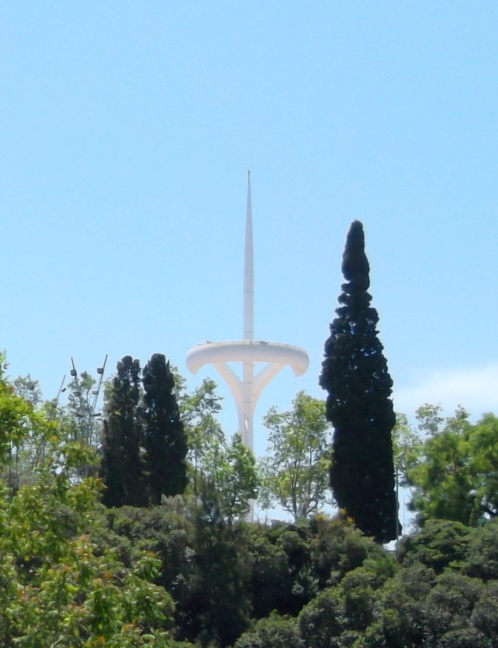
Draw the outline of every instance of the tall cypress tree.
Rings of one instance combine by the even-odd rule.
[[[370,306],[371,295],[367,292],[370,284],[368,259],[365,254],[363,225],[356,220],[350,227],[343,256],[342,269],[345,280],[339,300],[340,306],[336,311],[337,316],[330,325],[330,335],[325,344],[325,357],[319,384],[327,391],[326,414],[334,428],[332,461],[330,471],[330,483],[337,503],[366,535],[374,537],[376,541],[384,543],[396,538],[398,521],[391,435],[395,420],[391,395],[393,385],[377,332],[378,312]]]
[[[154,354],[143,370],[144,404],[143,418],[144,422],[144,445],[146,452],[147,480],[152,504],[160,504],[162,495],[170,496],[183,493],[187,484],[187,469],[186,465],[187,443],[174,390],[174,378],[164,354]]]
[[[140,411],[141,386],[140,381],[140,362],[126,355],[117,365],[117,373],[112,382],[106,399],[103,438],[103,453],[101,467],[101,474],[106,487],[102,500],[107,507],[116,507],[125,505],[147,506],[147,494],[143,461],[141,456],[142,430]]]

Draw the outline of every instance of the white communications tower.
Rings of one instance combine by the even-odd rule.
[[[245,243],[244,282],[243,297],[243,340],[237,341],[207,342],[196,346],[188,351],[186,359],[187,368],[194,374],[205,364],[212,364],[229,387],[236,405],[238,416],[238,427],[243,441],[252,451],[253,447],[253,415],[257,401],[263,389],[274,376],[285,366],[290,366],[296,376],[304,374],[309,364],[307,353],[302,349],[291,345],[254,340],[254,285],[251,192],[249,171],[248,180]],[[242,363],[242,377],[239,377],[229,363]],[[258,364],[264,364],[259,370],[256,374],[255,369]]]

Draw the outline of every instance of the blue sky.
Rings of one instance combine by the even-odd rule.
[[[267,386],[255,415],[256,452],[265,450],[261,418],[271,404],[286,410],[298,389],[322,397],[317,382],[324,346],[342,282],[340,264],[347,230],[354,219],[363,221],[371,270],[371,292],[380,316],[380,333],[395,386],[395,408],[410,414],[423,402],[441,403],[449,412],[460,402],[475,415],[498,410],[498,305],[497,294],[498,182],[498,5],[493,1],[342,2],[124,1],[72,3],[25,1],[4,4],[0,16],[0,148],[1,296],[0,347],[7,351],[11,376],[29,373],[40,382],[45,396],[53,398],[73,356],[79,369],[93,371],[108,353],[110,370],[125,353],[146,361],[153,352],[163,352],[186,375],[185,352],[199,342],[236,339],[242,336],[242,259],[247,169],[251,169],[255,257],[255,338],[303,346],[311,358],[308,374],[296,380],[288,369]],[[225,400],[224,425],[228,433],[235,431],[236,417],[229,393],[220,385]],[[207,369],[188,379],[192,387],[215,371]]]

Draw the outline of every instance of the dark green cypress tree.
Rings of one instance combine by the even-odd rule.
[[[174,377],[163,354],[154,354],[143,370],[144,406],[143,416],[144,424],[144,444],[146,456],[147,475],[151,504],[160,504],[162,495],[171,496],[183,493],[187,484],[187,468],[186,463],[187,443],[174,390]]]
[[[117,507],[125,505],[147,506],[147,494],[141,449],[142,441],[142,427],[140,409],[141,390],[140,377],[140,365],[138,360],[134,360],[129,356],[125,356],[117,365],[117,373],[111,384],[106,397],[102,452],[101,475],[106,487],[101,501],[108,507]]]
[[[368,259],[365,254],[363,225],[356,220],[349,229],[341,269],[345,279],[339,299],[340,306],[336,311],[337,316],[330,325],[330,335],[325,344],[325,357],[320,378],[320,386],[327,391],[326,414],[334,428],[332,461],[330,471],[330,483],[337,503],[366,535],[371,536],[378,542],[384,543],[396,538],[398,521],[391,432],[396,421],[391,398],[392,382],[377,331],[378,315],[376,310],[370,306],[371,295],[367,292],[370,284]]]

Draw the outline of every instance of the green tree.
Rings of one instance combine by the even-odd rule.
[[[100,483],[92,478],[74,480],[75,470],[82,464],[91,464],[93,451],[79,442],[71,441],[54,420],[50,420],[42,411],[35,411],[32,404],[15,393],[15,388],[4,378],[0,362],[0,466],[4,468],[11,460],[11,447],[42,438],[44,453],[36,468],[36,478],[30,483],[22,485],[13,493],[0,480],[0,641],[0,645],[39,648],[54,646],[61,648],[138,648],[145,645],[168,648],[175,645],[170,636],[173,608],[171,597],[161,588],[153,584],[158,572],[158,562],[152,555],[141,553],[133,567],[124,566],[113,548],[101,546],[95,541],[101,522],[99,499]]]
[[[38,382],[29,376],[19,377],[9,382],[5,375],[7,363],[0,358],[0,379],[4,381],[4,388],[18,397],[19,407],[27,412],[24,422],[25,434],[19,439],[14,436],[10,439],[9,462],[4,468],[4,476],[11,489],[14,491],[24,484],[33,483],[37,480],[37,469],[44,460],[47,444],[47,437],[40,433],[40,419],[57,426],[59,436],[67,441],[71,440],[83,444],[96,446],[97,430],[99,426],[95,425],[94,407],[90,405],[90,399],[96,400],[91,391],[95,381],[85,371],[81,375],[81,380],[74,379],[68,386],[69,392],[69,401],[66,406],[58,407],[57,399],[43,402],[41,390]],[[74,477],[85,476],[92,467],[83,465],[74,469]]]
[[[147,635],[161,637],[171,626],[173,607],[170,595],[152,583],[158,572],[158,563],[152,556],[143,554],[132,569],[125,568],[111,548],[98,549],[91,536],[99,522],[96,500],[99,495],[98,485],[91,477],[71,485],[70,470],[61,470],[62,461],[70,460],[75,447],[64,448],[64,459],[54,444],[49,450],[58,454],[48,460],[46,469],[41,470],[36,484],[22,486],[12,499],[0,491],[0,579],[7,584],[0,595],[0,642],[2,646],[20,645],[33,648],[56,645],[68,648],[105,646],[114,647],[147,645]],[[49,466],[55,459],[59,472],[55,475]],[[81,456],[76,456],[76,465],[82,460]]]
[[[188,393],[185,388],[185,380],[175,371],[175,384],[178,404],[188,440],[188,458],[191,484],[195,495],[199,493],[201,484],[197,482],[201,477],[206,466],[205,454],[209,453],[209,449],[224,444],[224,434],[217,417],[221,409],[221,398],[216,392],[216,384],[212,379],[206,378],[192,393]]]
[[[325,405],[323,401],[314,398],[300,391],[293,401],[293,410],[279,413],[273,406],[264,418],[264,425],[270,430],[268,450],[270,454],[261,461],[262,485],[260,500],[263,508],[270,508],[275,504],[280,505],[293,516],[295,521],[306,518],[311,514],[317,512],[326,501],[329,487],[327,473],[330,462],[330,442],[329,425],[325,415]]]
[[[394,648],[420,647],[439,644],[425,644],[425,638],[427,634],[426,621],[426,607],[425,600],[434,585],[435,575],[432,569],[417,564],[400,570],[391,578],[379,592],[377,607],[377,623],[372,625],[371,629],[377,631],[372,633],[376,636],[377,642],[371,644],[375,646]]]
[[[194,547],[196,559],[196,572],[193,582],[189,607],[192,634],[187,635],[187,639],[194,640],[204,646],[231,646],[234,642],[249,626],[251,608],[248,584],[250,577],[248,555],[243,530],[243,523],[234,525],[227,524],[222,520],[212,521],[200,516],[196,520],[196,533]]]
[[[93,447],[97,447],[101,437],[101,429],[102,423],[100,419],[101,412],[95,412],[96,400],[96,392],[95,387],[97,381],[88,372],[84,371],[77,377],[76,370],[72,370],[73,379],[68,384],[66,388],[67,397],[67,405],[58,409],[57,414],[58,418],[70,431],[74,439],[78,439],[87,444]]]
[[[141,390],[139,361],[126,356],[117,364],[117,373],[109,386],[106,394],[101,473],[106,488],[103,495],[103,503],[108,507],[128,505],[137,506],[146,506],[148,501],[146,480],[144,472],[142,419],[140,410]]]
[[[333,452],[330,474],[330,481],[335,499],[365,534],[373,537],[379,542],[385,543],[397,537],[399,528],[396,500],[391,432],[396,421],[391,398],[392,382],[377,330],[378,312],[370,306],[371,296],[368,292],[369,284],[369,265],[364,249],[364,235],[362,223],[354,220],[348,233],[341,270],[347,282],[343,284],[336,317],[330,326],[330,335],[325,344],[325,357],[319,383],[328,393],[326,404],[327,417],[334,427]]]
[[[343,598],[338,588],[330,588],[320,592],[298,615],[300,634],[308,648],[340,648],[344,645],[341,640],[341,636],[347,627],[346,623],[345,606]]]
[[[498,514],[498,420],[494,414],[485,414],[476,424],[468,428],[464,434],[468,440],[469,458],[469,471],[471,475],[472,493],[474,497],[474,509],[479,512],[477,524],[487,520],[495,518]]]
[[[111,547],[116,551],[125,564],[135,566],[141,559],[143,553],[155,555],[160,561],[159,573],[153,582],[163,587],[172,596],[175,603],[175,634],[180,637],[197,636],[190,631],[196,625],[193,617],[192,598],[192,591],[196,578],[195,549],[195,524],[189,511],[185,509],[182,495],[165,499],[161,506],[142,508],[125,506],[106,510],[105,518],[109,527],[101,530],[99,534],[99,546]]]
[[[434,586],[427,597],[425,607],[426,611],[427,641],[429,645],[457,648],[482,648],[489,646],[489,642],[484,634],[472,627],[471,615],[476,604],[485,592],[485,587],[482,581],[461,574],[449,572],[438,576]]]
[[[485,581],[495,581],[498,588],[498,518],[494,518],[482,526],[471,530],[472,534],[465,562],[462,567],[463,571],[470,576],[477,577]]]
[[[265,618],[274,610],[287,612],[289,601],[292,597],[292,590],[293,580],[286,552],[275,536],[275,532],[279,532],[284,525],[275,529],[261,525],[248,525],[247,529],[249,537],[250,565],[250,580],[251,604],[253,616],[257,619]]]
[[[411,505],[417,512],[418,523],[422,526],[431,518],[437,518],[458,521],[469,526],[477,526],[498,515],[498,419],[489,413],[474,425],[469,422],[469,414],[460,406],[451,417],[443,418],[439,406],[423,405],[417,412],[418,427],[426,436],[404,464],[406,474],[405,481],[414,490]]]
[[[203,451],[201,460],[197,465],[196,471],[193,480],[196,485],[196,494],[201,501],[204,514],[210,522],[224,521],[230,523],[236,520],[241,520],[249,513],[251,500],[255,499],[258,493],[259,481],[254,455],[243,443],[239,434],[234,434],[228,443],[224,438],[220,440],[212,439],[210,444]]]
[[[0,475],[12,493],[16,492],[22,484],[35,481],[36,477],[36,470],[41,464],[44,458],[48,441],[56,427],[54,423],[46,418],[42,410],[37,407],[42,399],[37,382],[27,378],[18,378],[12,384],[8,381],[6,375],[7,363],[4,357],[0,353]]]
[[[331,520],[320,514],[310,521],[314,534],[310,541],[311,558],[314,571],[318,575],[320,589],[336,584],[342,580],[345,574],[360,567],[369,560],[376,562],[383,559],[384,553],[383,548],[373,542],[371,538],[365,537],[358,528],[353,525],[349,519],[340,514]]]
[[[143,369],[143,411],[145,460],[148,484],[152,504],[160,504],[162,496],[172,496],[183,493],[187,484],[187,468],[186,463],[187,447],[186,438],[175,393],[174,377],[164,355],[155,353]]]
[[[299,630],[295,619],[287,617],[282,617],[274,613],[267,618],[261,620],[256,623],[253,629],[243,634],[235,643],[234,648],[304,648],[305,644],[299,635]]]
[[[473,608],[471,618],[472,624],[488,638],[488,645],[494,646],[498,645],[498,581],[495,581],[488,584],[484,592]]]
[[[242,519],[250,511],[250,501],[257,496],[259,481],[254,454],[243,444],[239,434],[234,434],[228,442],[219,422],[217,416],[221,408],[221,399],[216,393],[216,383],[210,379],[205,379],[199,387],[190,395],[182,388],[178,395],[182,421],[184,422],[188,446],[189,492],[201,503],[204,517],[214,522],[222,520],[229,522]]]
[[[428,520],[424,528],[415,533],[402,538],[397,547],[398,560],[405,566],[416,564],[421,564],[434,570],[437,575],[450,568],[459,569],[467,554],[473,530],[459,522],[444,520]]]

